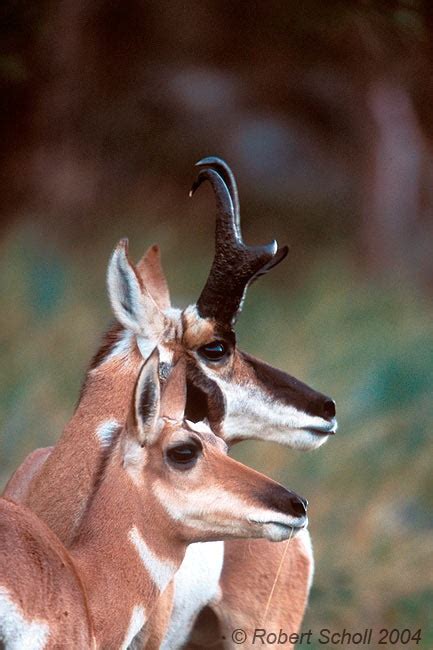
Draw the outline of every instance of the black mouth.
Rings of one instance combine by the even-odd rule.
[[[306,430],[310,431],[315,434],[321,436],[326,436],[333,435],[335,434],[335,430],[331,429],[329,430],[319,429],[312,427],[310,427]]]
[[[251,522],[266,526],[267,525],[274,525],[274,526],[292,530],[293,531],[300,531],[308,526],[308,517],[306,516],[299,519],[299,522],[295,523],[294,522],[290,523],[286,523],[279,521],[271,521],[273,520],[265,521],[259,521],[252,519],[250,520]]]

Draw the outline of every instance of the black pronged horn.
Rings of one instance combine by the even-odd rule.
[[[217,158],[208,158],[198,162],[200,166],[208,164],[207,168],[200,170],[198,177],[191,190],[191,196],[206,179],[210,182],[215,193],[217,205],[215,246],[215,255],[207,282],[197,302],[198,313],[203,317],[211,317],[223,323],[233,324],[240,310],[246,289],[251,281],[271,268],[284,258],[287,253],[287,247],[278,250],[275,240],[269,244],[261,246],[248,246],[243,242],[240,230],[239,215],[236,211],[239,207],[236,184],[233,173],[225,162]]]
[[[235,222],[240,229],[240,206],[239,197],[236,180],[234,174],[228,164],[221,158],[214,156],[209,156],[198,161],[195,166],[198,167],[209,167],[218,172],[226,184],[230,194],[233,204],[235,216]]]

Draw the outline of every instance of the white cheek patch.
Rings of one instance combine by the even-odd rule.
[[[129,538],[137,551],[140,558],[147,572],[159,590],[162,592],[175,574],[176,566],[172,563],[160,560],[149,547],[136,527],[134,526],[129,532]]]
[[[42,650],[46,645],[49,639],[50,632],[48,623],[35,620],[27,620],[20,608],[15,604],[10,595],[8,590],[0,586],[0,640],[8,650],[22,650],[26,648],[30,650]]]
[[[113,436],[118,430],[121,425],[116,419],[105,420],[102,424],[100,424],[96,430],[96,435],[101,444],[102,448],[107,448],[112,444]]]
[[[174,587],[173,608],[168,628],[161,646],[161,650],[172,650],[183,647],[186,643],[197,615],[201,609],[219,596],[220,592],[219,582],[224,558],[224,542],[191,543],[187,548],[184,559],[174,578]]]
[[[121,650],[127,650],[129,647],[135,636],[139,633],[146,621],[146,615],[144,607],[141,605],[136,605],[133,609],[128,629],[121,647]]]
[[[226,409],[222,427],[222,437],[228,442],[233,439],[255,439],[276,442],[294,448],[303,450],[314,449],[322,445],[327,439],[329,433],[334,433],[337,428],[336,419],[330,422],[320,417],[310,415],[295,407],[279,402],[252,385],[234,385],[221,379],[217,374],[206,368],[202,368],[209,378],[216,382],[225,397]],[[322,432],[316,433],[310,429]]]

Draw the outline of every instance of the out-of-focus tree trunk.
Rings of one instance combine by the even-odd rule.
[[[369,265],[377,269],[392,269],[411,262],[411,247],[414,243],[417,229],[417,221],[420,210],[421,188],[425,148],[424,141],[410,95],[403,86],[383,80],[373,83],[368,92],[368,104],[375,127],[375,133],[372,138],[370,153],[367,159],[368,168],[365,175],[362,229],[362,236]]]

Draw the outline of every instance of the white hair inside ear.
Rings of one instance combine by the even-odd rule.
[[[117,319],[124,327],[145,338],[149,343],[148,349],[152,349],[164,330],[165,319],[163,313],[156,304],[146,289],[140,282],[136,271],[128,257],[128,241],[124,239],[119,242],[112,255],[108,266],[107,277],[108,294],[113,311]]]

